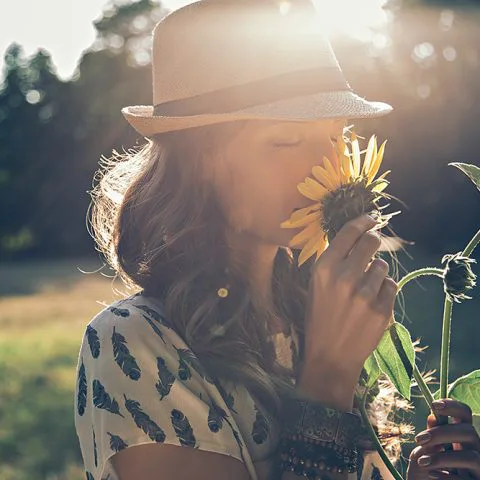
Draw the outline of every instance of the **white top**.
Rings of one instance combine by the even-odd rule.
[[[250,395],[246,388],[225,381],[219,382],[209,377],[195,355],[170,325],[163,315],[161,305],[152,298],[138,294],[113,303],[94,317],[87,326],[79,354],[75,398],[75,424],[88,480],[119,480],[110,459],[118,451],[136,445],[158,442],[209,451],[231,456],[243,462],[253,480],[272,480],[271,475],[280,436],[279,425],[263,406]],[[376,452],[365,457],[361,480],[391,479],[390,475]],[[274,339],[279,360],[287,366],[291,360],[292,339],[279,333]],[[357,480],[357,474],[350,474],[348,480]]]

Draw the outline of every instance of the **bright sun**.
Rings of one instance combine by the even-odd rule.
[[[383,26],[387,20],[387,15],[383,7],[388,0],[313,0],[324,22],[324,26],[329,34],[333,36],[340,35],[346,35],[351,36],[359,40],[368,41],[372,39],[372,28]],[[164,4],[168,7],[174,9],[192,2],[194,0],[164,0]],[[296,0],[278,0],[280,10],[287,15],[290,5]]]
[[[383,26],[387,21],[387,14],[383,7],[387,2],[387,0],[314,0],[314,3],[324,19],[325,27],[330,35],[347,35],[352,36],[360,40],[367,40],[371,39],[372,33],[371,29]]]

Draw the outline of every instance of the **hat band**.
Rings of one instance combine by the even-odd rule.
[[[175,117],[208,114],[223,114],[259,105],[266,104],[301,96],[305,96],[323,92],[334,91],[351,90],[341,71],[335,67],[313,69],[291,72],[281,75],[198,95],[193,97],[161,103],[154,106],[154,116],[170,116]]]

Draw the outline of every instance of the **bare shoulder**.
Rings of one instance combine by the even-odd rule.
[[[139,445],[123,450],[114,455],[111,460],[120,480],[136,480],[140,478],[144,480],[189,480],[193,478],[197,480],[217,480],[228,478],[232,480],[249,480],[250,477],[243,463],[234,457],[213,452],[167,444],[151,444]]]

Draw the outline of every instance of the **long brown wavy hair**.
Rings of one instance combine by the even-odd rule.
[[[158,299],[162,302],[165,314],[178,333],[195,353],[211,375],[245,386],[262,404],[272,406],[274,415],[280,414],[282,396],[294,387],[294,381],[300,368],[303,348],[303,326],[311,263],[297,268],[296,253],[287,248],[279,248],[275,261],[272,279],[273,311],[257,302],[241,265],[232,262],[226,239],[227,222],[213,186],[205,178],[205,162],[243,127],[244,121],[190,129],[154,136],[143,146],[103,160],[95,178],[96,184],[92,192],[91,222],[93,235],[99,250],[127,287],[142,290],[144,294]],[[369,416],[384,440],[384,445],[393,460],[399,459],[402,437],[410,432],[409,425],[395,420],[395,412],[408,409],[410,405],[395,394],[385,377],[378,385],[377,394],[369,404]],[[272,338],[273,317],[282,319],[287,332],[298,335],[299,351],[294,351],[293,369],[289,369],[277,362]],[[228,284],[229,296],[220,299],[216,291]]]

